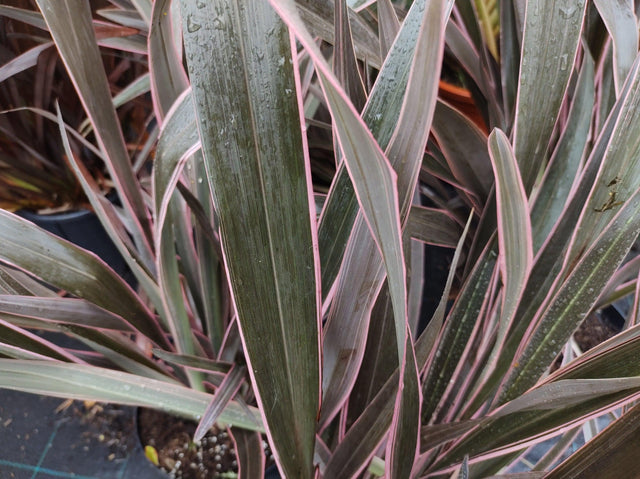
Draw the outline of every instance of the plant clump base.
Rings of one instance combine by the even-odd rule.
[[[204,438],[197,444],[193,442],[193,436],[197,426],[195,422],[179,418],[159,411],[148,409],[140,409],[138,416],[138,429],[142,446],[152,446],[158,454],[158,467],[168,472],[171,478],[184,479],[237,478],[238,466],[234,442],[227,431],[214,425]],[[269,451],[264,452],[269,458]],[[268,443],[264,442],[265,449]]]

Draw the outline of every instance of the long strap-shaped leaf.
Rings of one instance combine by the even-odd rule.
[[[622,86],[634,62],[638,49],[638,34],[637,19],[634,10],[634,2],[631,0],[619,0],[614,2],[598,0],[593,0],[596,7],[611,36],[613,44],[613,52],[614,82],[616,95],[619,95]]]
[[[160,345],[169,347],[160,328],[152,314],[123,280],[105,264],[93,254],[57,237],[10,213],[0,210],[0,258],[36,275],[51,284],[68,291],[126,319],[133,326]]]
[[[79,364],[65,364],[53,361],[45,361],[0,359],[0,384],[5,388],[40,394],[45,394],[57,397],[99,401],[156,408],[181,416],[195,419],[202,416],[212,396],[171,382],[152,379],[117,371]],[[264,426],[260,423],[259,412],[254,408],[231,401],[219,417],[223,423],[257,431],[264,432]]]
[[[199,141],[195,121],[192,96],[188,89],[175,102],[172,108],[167,112],[158,144],[153,179],[155,246],[158,255],[157,266],[159,285],[163,292],[162,302],[166,323],[174,338],[178,352],[182,354],[195,354],[196,347],[185,305],[179,277],[176,255],[174,225],[172,220],[176,215],[170,204],[175,195],[176,184],[185,162]],[[199,382],[198,377],[190,374],[191,383],[195,388]]]
[[[395,370],[380,389],[337,447],[327,465],[325,472],[325,477],[354,477],[370,460],[380,442],[383,440],[392,421],[396,396],[394,390],[397,386],[399,377],[399,369]],[[465,229],[458,243],[444,290],[438,307],[426,330],[421,335],[416,344],[416,357],[419,367],[423,366],[436,340],[436,335],[439,330],[443,320],[448,297],[458,263],[470,224],[473,215],[470,216]]]
[[[387,271],[396,317],[404,318],[406,314],[406,299],[404,262],[402,258],[402,245],[400,228],[398,199],[396,185],[396,175],[379,146],[357,112],[344,93],[337,80],[298,15],[293,1],[273,2],[276,10],[290,26],[315,63],[334,122],[339,142],[345,157],[345,164],[353,182],[358,200],[370,229],[375,238],[384,260]],[[404,324],[400,328],[396,328],[398,349],[401,356],[404,352]]]
[[[425,49],[427,61],[417,63],[422,74],[415,74],[416,95],[425,95],[424,99],[419,101],[407,94],[412,100],[410,104],[431,105],[421,109],[417,118],[415,109],[402,102],[412,55],[405,52],[401,46],[393,50],[400,59],[390,56],[380,77],[389,75],[389,81],[380,85],[380,93],[376,94],[377,82],[363,115],[381,145],[387,144],[393,137],[394,123],[388,120],[398,118],[403,111],[404,121],[411,124],[412,128],[397,128],[405,134],[395,137],[395,146],[389,146],[388,158],[396,160],[395,166],[402,172],[399,176],[400,209],[402,217],[410,203],[417,174],[415,152],[420,149],[420,159],[426,138],[419,138],[426,133],[432,115],[432,101],[435,97],[429,75],[423,73],[424,68],[430,72],[440,64],[439,40],[433,40]],[[352,249],[359,249],[358,258],[347,262],[351,269],[348,275],[355,284],[343,291],[338,303],[334,303],[335,316],[342,318],[336,327],[330,319],[325,344],[331,349],[325,350],[326,378],[336,385],[325,386],[325,399],[322,424],[330,417],[350,388],[362,356],[369,312],[384,277],[376,246],[362,218],[352,228]],[[366,132],[358,134],[365,143],[353,142],[352,131],[361,131],[364,125],[352,115],[348,121],[344,114],[353,115],[340,104],[340,95],[333,95],[334,121],[345,123],[337,133],[343,135],[342,146],[349,147],[352,155],[359,150],[372,149],[373,158],[379,158],[380,153],[375,144],[371,145],[371,135]],[[415,3],[406,21],[408,28],[400,33],[399,37],[414,44],[425,14],[425,1]],[[301,36],[300,39],[311,52],[316,50],[289,3],[278,2],[277,7]],[[404,328],[401,324],[401,316],[396,315],[396,332],[398,348],[402,353]],[[332,75],[317,53],[314,58],[317,68],[323,69],[328,80]],[[368,194],[365,185],[357,185],[359,202]],[[433,15],[429,19],[438,26],[441,15]],[[344,336],[343,331],[347,327],[354,334],[353,338]],[[394,301],[396,313],[403,300],[396,297]],[[431,25],[425,32],[432,34],[439,30]],[[398,84],[392,85],[391,77],[395,71]],[[325,90],[336,85],[325,81]],[[382,188],[378,188],[380,196],[387,195]],[[351,273],[356,270],[365,271],[363,275]],[[389,249],[395,249],[387,247],[387,267],[389,264]],[[342,195],[342,190],[336,186],[333,190]],[[379,109],[384,103],[390,111]],[[336,184],[341,184],[341,177],[339,172]],[[378,174],[387,168],[381,169],[378,160]],[[379,235],[375,240],[382,245]],[[326,207],[323,217],[329,215]],[[399,269],[399,262],[396,257],[395,264]],[[352,174],[355,167],[347,168]],[[350,160],[356,160],[358,156],[351,156]],[[345,321],[349,321],[352,325],[346,326]],[[353,354],[345,355],[345,350]],[[323,268],[323,286],[325,276]],[[345,361],[348,368],[343,368]]]
[[[254,0],[193,2],[181,1],[187,58],[203,151],[220,226],[222,243],[250,372],[279,466],[284,476],[299,478],[313,477],[313,457],[316,417],[319,404],[319,321],[311,211],[312,201],[305,162],[289,32],[265,0]]]
[[[431,468],[431,472],[459,463],[468,454],[474,463],[521,449],[529,445],[536,444],[570,429],[576,425],[599,416],[606,412],[639,399],[640,380],[636,377],[599,380],[567,381],[563,384],[546,385],[538,389],[526,393],[511,410],[507,409],[503,416],[499,411],[494,415],[484,418],[476,428],[446,451]]]
[[[529,206],[517,163],[507,137],[501,130],[495,129],[489,137],[489,150],[496,180],[496,189],[499,255],[499,267],[503,286],[502,305],[495,343],[486,365],[483,375],[487,375],[499,357],[505,339],[509,330],[533,263],[533,252]]]
[[[580,477],[618,478],[631,477],[637,473],[637,452],[640,447],[640,435],[638,429],[640,425],[640,406],[636,405],[610,426],[544,477],[548,479],[564,479]]]
[[[571,73],[578,47],[586,2],[585,0],[528,0],[527,4],[516,110],[516,122],[514,132],[514,151],[519,163],[526,191],[530,192],[544,158],[558,113]]]
[[[361,116],[382,149],[386,149],[398,122],[412,61],[414,48],[422,21],[426,0],[416,0],[405,19],[398,37],[378,76]],[[327,295],[337,276],[347,243],[353,231],[353,226],[358,210],[358,205],[350,178],[343,163],[341,163],[324,206],[318,231],[321,262],[323,299]]]
[[[516,314],[516,319],[502,354],[502,359],[492,374],[492,378],[483,385],[484,393],[478,397],[482,400],[487,399],[489,392],[495,389],[504,378],[520,345],[529,343],[527,339],[540,318],[538,311],[550,298],[555,292],[564,262],[574,264],[580,256],[567,256],[566,249],[575,231],[576,222],[586,225],[588,219],[592,220],[587,231],[575,236],[573,247],[576,253],[583,254],[587,244],[592,243],[597,236],[599,230],[593,227],[593,221],[601,222],[605,216],[604,223],[600,223],[600,228],[604,228],[607,222],[618,211],[613,208],[609,210],[596,212],[585,206],[597,177],[609,178],[618,174],[620,166],[605,158],[615,152],[622,153],[617,145],[610,149],[612,136],[620,138],[627,134],[634,139],[638,134],[640,123],[632,121],[638,110],[640,88],[639,65],[636,61],[633,70],[633,74],[625,84],[621,96],[612,109],[579,179],[579,183],[570,197],[550,235],[543,244],[536,257],[527,286]],[[599,208],[603,199],[599,197],[592,208]],[[632,168],[625,167],[631,175],[638,175]],[[633,180],[638,185],[640,177]],[[604,167],[609,171],[603,174]],[[475,406],[479,406],[480,402],[476,402]]]
[[[535,383],[533,369],[540,375],[544,367],[539,359],[536,368],[530,363],[532,351],[536,351],[535,356],[544,350],[549,363],[553,360],[549,356],[556,353],[578,324],[582,314],[586,314],[613,273],[624,257],[624,251],[629,248],[638,232],[638,219],[633,215],[639,200],[640,174],[638,170],[638,154],[640,147],[636,141],[640,126],[640,113],[637,106],[640,101],[640,64],[637,60],[623,90],[629,89],[628,95],[621,96],[622,111],[611,132],[599,171],[579,220],[579,225],[572,239],[573,243],[565,260],[567,264],[579,262],[572,271],[566,271],[568,277],[545,309],[544,315],[540,312],[540,323],[531,326],[531,334],[519,353],[522,360],[516,360],[518,367],[511,372],[508,389],[515,393],[513,381],[523,379],[521,368],[529,369],[529,378],[519,386],[522,392]],[[579,276],[583,271],[589,271],[586,276]]]
[[[313,60],[324,91],[344,157],[345,164],[353,183],[360,206],[363,211],[370,230],[382,255],[389,281],[389,285],[396,321],[396,341],[398,352],[398,357],[404,359],[406,335],[406,296],[405,267],[403,258],[396,175],[371,133],[342,91],[337,80],[298,15],[294,3],[288,1],[273,3],[274,7],[290,26]]]
[[[176,50],[173,35],[172,24],[171,0],[154,1],[148,41],[149,51],[150,74],[152,83],[151,93],[154,104],[154,111],[157,117],[162,120],[179,94],[187,88],[188,84],[181,62],[181,57]]]
[[[580,162],[587,149],[595,98],[594,75],[594,62],[590,54],[585,52],[574,96],[566,125],[551,159],[531,212],[534,251],[538,251],[562,212],[574,181],[579,171]]]
[[[514,366],[505,383],[500,401],[512,399],[534,385],[569,337],[597,300],[598,294],[606,285],[608,279],[615,271],[622,261],[640,231],[640,188],[625,204],[619,213],[576,267],[544,313],[537,328],[522,352],[514,361]]]
[[[143,258],[148,264],[152,264],[149,240],[151,234],[148,215],[137,179],[133,173],[109,90],[107,79],[93,29],[89,4],[83,0],[73,0],[62,2],[47,0],[41,0],[37,2],[46,21],[58,49],[93,126],[98,143],[108,159],[106,165],[120,195],[120,199],[135,226],[132,231],[140,249]]]

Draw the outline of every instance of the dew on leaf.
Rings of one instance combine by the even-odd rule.
[[[193,33],[201,29],[201,25],[193,20],[191,16],[187,16],[187,30],[189,33]]]

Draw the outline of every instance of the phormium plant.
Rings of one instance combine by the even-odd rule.
[[[0,125],[0,207],[12,211],[21,209],[57,211],[79,208],[88,204],[82,189],[65,161],[65,153],[55,120],[56,102],[67,122],[86,136],[92,134],[87,122],[83,123],[84,113],[71,81],[57,52],[42,16],[24,8],[31,5],[30,0],[10,0],[0,5]],[[126,126],[127,150],[144,152],[145,118],[151,109],[150,101],[135,97],[148,90],[148,75],[140,61],[146,52],[145,34],[134,27],[143,22],[134,22],[124,14],[92,5],[97,11],[93,26],[100,49],[101,62],[105,67],[110,91],[114,94],[114,104],[119,107],[118,114]],[[86,144],[73,137],[70,141],[72,150],[89,170],[105,191],[110,191],[110,183],[104,172],[104,164]]]
[[[67,156],[92,205],[139,282],[135,292],[95,256],[54,237],[10,213],[0,210],[0,386],[25,391],[154,407],[201,421],[196,440],[215,422],[229,427],[242,451],[240,477],[261,477],[265,460],[256,435],[265,433],[284,477],[487,477],[510,471],[531,446],[560,435],[559,444],[533,466],[528,477],[626,477],[634,470],[639,396],[637,257],[627,257],[640,229],[640,80],[637,21],[634,3],[577,0],[477,1],[415,0],[406,15],[388,0],[347,2],[343,0],[117,1],[114,10],[146,26],[150,92],[160,133],[151,170],[132,168],[102,66],[86,0],[38,0],[38,6],[96,135],[94,149],[109,171],[123,206],[109,203],[69,146],[68,135],[78,139],[59,110],[56,119]],[[624,332],[580,356],[570,337],[588,314],[628,293],[635,297]],[[457,247],[441,302],[423,332],[417,328],[423,279],[421,242]],[[437,97],[442,64],[473,97],[475,118]],[[562,453],[585,422],[611,412],[620,417],[595,439],[557,465]],[[92,353],[69,351],[31,333],[32,329],[62,331],[88,344]],[[67,294],[44,288],[36,277]],[[601,447],[605,441],[617,441],[615,450]]]

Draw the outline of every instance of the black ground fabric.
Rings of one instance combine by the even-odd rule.
[[[157,479],[169,477],[152,465],[145,457],[137,437],[134,408],[75,402],[66,402],[62,399],[46,397],[7,390],[0,390],[0,479]]]

